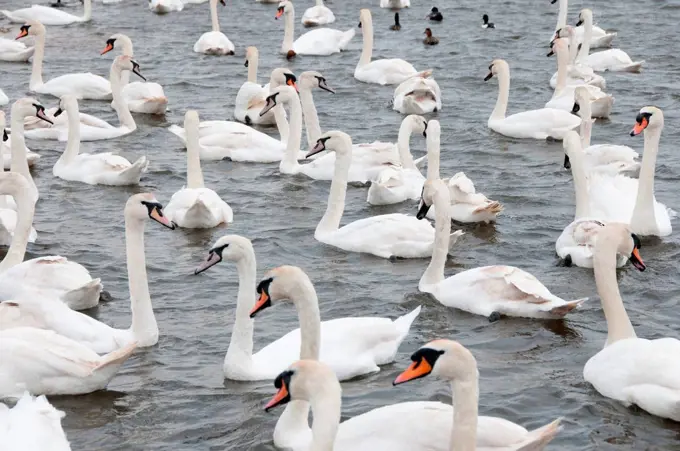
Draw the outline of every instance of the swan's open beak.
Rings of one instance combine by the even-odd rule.
[[[203,263],[194,270],[194,274],[196,275],[204,271],[222,261],[222,257],[216,252],[210,251],[207,257]]]
[[[284,13],[284,7],[279,7],[277,10],[277,12],[275,18],[276,19],[280,18]]]
[[[51,120],[46,116],[44,107],[40,106],[36,108],[36,116],[42,120],[48,122],[49,124],[53,124],[53,121]]]
[[[417,219],[421,220],[426,217],[427,213],[429,210],[431,206],[426,204],[424,201],[421,201],[421,204],[417,213],[416,216]]]
[[[630,133],[631,136],[636,136],[643,132],[647,127],[648,125],[648,119],[644,117],[643,117],[638,121],[637,121],[632,130]]]
[[[267,308],[271,306],[271,300],[266,290],[263,289],[260,294],[260,296],[256,304],[250,312],[250,316],[251,318],[255,317],[258,312]]]
[[[114,48],[113,44],[107,43],[106,47],[101,51],[100,55],[103,55],[113,50]]]
[[[281,386],[278,391],[272,399],[267,403],[265,407],[265,411],[268,411],[274,407],[288,403],[291,399],[285,381],[282,381]]]
[[[325,143],[325,141],[329,138],[321,138],[317,140],[317,142],[314,147],[311,151],[307,153],[306,158],[310,158],[310,157],[319,153],[325,150],[326,150]]]
[[[173,230],[176,228],[176,225],[163,215],[162,208],[157,206],[154,206],[149,213],[149,217],[155,221]]]
[[[393,381],[393,385],[397,385],[420,378],[424,377],[431,373],[433,368],[424,357],[419,360],[414,362]]]
[[[488,72],[490,73],[484,78],[484,81],[488,81],[489,80],[493,77],[493,73],[492,72]]]
[[[28,31],[29,27],[27,26],[22,26],[19,33],[15,39],[16,40],[20,39],[28,35]]]
[[[631,255],[630,260],[634,267],[640,271],[644,271],[646,268],[646,266],[643,261],[639,253],[639,249],[638,248],[634,248]]]

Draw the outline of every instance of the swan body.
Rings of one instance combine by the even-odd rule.
[[[0,89],[0,106],[3,106],[8,104],[9,103],[9,99],[2,89]]]
[[[78,103],[74,96],[64,95],[60,101],[60,109],[68,112],[70,118],[69,131],[69,139],[66,149],[55,164],[53,168],[53,175],[68,181],[76,181],[94,185],[110,185],[115,186],[138,185],[142,174],[147,170],[149,162],[145,156],[140,157],[137,161],[131,163],[123,157],[109,152],[92,154],[80,153],[80,129]]]
[[[6,117],[4,112],[0,110],[0,153],[2,160],[4,170],[11,170],[11,136],[5,132],[6,122]],[[29,167],[34,166],[36,162],[40,159],[40,155],[31,151],[24,145],[25,158]]]
[[[0,440],[5,451],[72,451],[61,424],[61,419],[65,416],[64,412],[58,410],[52,406],[44,396],[33,397],[25,391],[14,407],[10,409],[5,404],[0,404]]]
[[[593,19],[591,9],[582,9],[579,15],[579,21],[577,25],[583,24],[585,29],[583,45],[577,57],[577,61],[591,68],[595,71],[612,71],[635,72],[640,72],[644,61],[635,62],[623,51],[619,49],[610,49],[590,54],[590,46],[589,41],[592,35]]]
[[[570,43],[569,48],[569,57],[567,67],[567,71],[566,86],[579,85],[585,84],[594,86],[602,89],[606,89],[606,81],[604,77],[594,72],[592,68],[578,62],[577,59],[578,51],[581,46],[576,44],[582,42],[582,39],[576,39],[575,28],[571,26],[567,25],[556,30],[554,37],[551,43],[560,38],[564,38]],[[556,71],[550,79],[550,86],[554,89],[556,88],[559,71]],[[573,41],[574,45],[570,45]]]
[[[234,44],[229,40],[225,34],[220,31],[217,9],[217,2],[220,1],[223,5],[227,5],[224,0],[210,0],[210,9],[212,26],[212,30],[203,34],[194,45],[193,50],[196,53],[202,53],[210,55],[234,55]]]
[[[323,0],[316,0],[316,5],[305,10],[301,20],[301,22],[304,26],[309,27],[329,24],[335,22],[335,17],[333,13],[329,8],[325,6]]]
[[[178,12],[183,10],[184,6],[184,2],[181,0],[149,0],[149,4],[148,6],[151,11],[156,14],[165,14],[176,11]]]
[[[589,42],[590,48],[596,48],[611,47],[613,39],[617,36],[616,32],[609,33],[597,26],[593,26]],[[559,9],[556,30],[563,28],[567,25],[568,4],[568,0],[559,0]],[[578,26],[574,28],[574,36],[570,38],[571,42],[583,42],[585,35],[585,26]],[[551,3],[555,3],[556,0],[552,0]]]
[[[680,375],[680,366],[673,357],[680,352],[680,342],[677,338],[667,337],[650,340],[638,338],[628,316],[619,291],[615,265],[616,254],[629,256],[636,269],[642,271],[646,268],[639,254],[640,241],[624,224],[611,223],[600,234],[595,248],[594,267],[597,289],[607,323],[607,337],[604,348],[586,362],[583,372],[584,379],[591,384],[602,395],[621,402],[626,406],[635,405],[652,414],[664,418],[680,421],[680,385],[677,380]]]
[[[294,41],[294,8],[292,2],[286,0],[279,3],[276,16],[277,19],[283,15],[285,16],[285,26],[284,37],[281,49],[281,53],[289,56],[297,54],[304,55],[312,55],[327,56],[345,50],[348,44],[355,35],[355,30],[351,29],[346,31],[324,28],[315,29],[305,33]]]
[[[73,395],[84,394],[104,389],[137,347],[134,343],[102,356],[83,345],[77,342],[52,331],[29,327],[21,327],[0,331],[0,352],[3,356],[3,367],[0,371],[0,397],[16,396],[26,390],[35,395]]]
[[[354,76],[357,80],[367,83],[375,83],[383,85],[400,84],[418,73],[416,69],[409,63],[402,59],[383,59],[371,61],[373,48],[373,30],[372,17],[369,9],[362,9],[360,13],[360,24],[363,34],[363,46],[360,59],[355,69]]]
[[[543,140],[548,138],[561,139],[565,133],[576,128],[580,125],[581,119],[566,111],[549,108],[520,112],[506,117],[510,83],[509,65],[504,60],[496,59],[491,64],[490,71],[484,80],[488,80],[495,74],[499,80],[499,95],[495,106],[488,121],[488,127],[492,130],[503,135],[514,138],[538,139]]]
[[[235,119],[248,125],[256,124],[261,125],[270,125],[276,123],[274,112],[270,112],[262,116],[258,115],[266,103],[266,98],[270,92],[270,85],[260,85],[257,81],[257,74],[259,62],[259,53],[257,47],[251,46],[246,49],[246,56],[245,65],[248,69],[248,78],[239,89],[235,100],[234,115]]]
[[[431,261],[419,282],[418,288],[422,292],[430,293],[443,305],[460,309],[471,313],[493,318],[492,314],[533,318],[560,318],[579,306],[585,299],[566,301],[554,295],[532,275],[518,268],[502,265],[479,267],[464,271],[448,278],[444,278],[444,268],[448,252],[450,225],[450,216],[446,207],[451,203],[448,187],[440,180],[429,180],[425,183],[420,207],[417,217],[423,219],[431,205],[436,205],[436,235]]]
[[[130,111],[136,113],[165,115],[167,108],[168,100],[161,85],[157,83],[143,81],[129,82],[129,71],[124,71],[121,76],[122,92],[122,96],[125,100]],[[122,54],[133,58],[133,47],[132,42],[128,36],[119,33],[113,35],[107,40],[107,44],[105,48],[101,53],[102,55],[114,49],[114,46],[117,41],[121,43],[122,47]],[[114,101],[110,105],[115,109]]]
[[[433,71],[429,70],[417,74],[413,77],[408,79],[403,82],[395,89],[393,101],[393,109],[403,114],[425,114],[440,111],[442,107],[441,95],[441,91],[438,84],[435,80],[430,78]]]
[[[317,226],[314,236],[319,241],[337,247],[346,251],[368,253],[384,258],[400,257],[405,258],[423,258],[432,254],[434,242],[434,229],[428,221],[420,221],[415,217],[402,214],[389,214],[373,216],[352,222],[342,227],[339,226],[344,208],[348,174],[352,156],[351,138],[343,132],[333,131],[323,135],[317,140],[317,144],[308,156],[327,150],[334,150],[336,154],[335,172],[331,185],[326,212]],[[462,231],[456,231],[451,241],[454,245]]]
[[[91,20],[91,0],[84,0],[84,12],[83,16],[76,16],[58,9],[39,5],[33,5],[29,8],[25,8],[13,11],[0,10],[0,13],[4,14],[11,23],[22,23],[33,20],[38,21],[45,25],[55,25],[57,26],[75,23],[88,22]]]
[[[0,61],[11,62],[27,62],[34,53],[36,47],[28,47],[23,43],[8,39],[2,38],[0,36]],[[0,102],[0,106],[4,103]]]
[[[184,128],[187,134],[187,186],[174,194],[168,204],[165,212],[170,221],[183,228],[212,228],[223,223],[227,224],[233,222],[233,213],[231,207],[225,202],[212,190],[205,187],[200,164],[199,133],[199,116],[195,110],[188,110],[185,115]]]
[[[46,298],[25,297],[0,303],[0,329],[4,330],[19,327],[33,327],[52,330],[60,335],[75,341],[100,354],[114,351],[134,343],[140,347],[154,346],[158,341],[159,332],[154,315],[149,293],[144,252],[144,227],[147,217],[173,230],[174,226],[163,213],[161,204],[150,193],[142,193],[131,196],[125,207],[126,250],[128,263],[128,275],[132,316],[132,323],[129,329],[115,329],[89,316],[72,310],[62,303]]]
[[[410,7],[410,0],[380,0],[380,7],[383,8],[398,9]]]

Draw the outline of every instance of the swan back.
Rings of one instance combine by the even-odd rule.
[[[62,427],[61,421],[65,414],[52,406],[44,396],[33,397],[26,391],[12,409],[1,409],[5,406],[0,403],[0,422],[4,430],[0,431],[4,441],[11,449],[51,451],[70,451],[70,446]]]

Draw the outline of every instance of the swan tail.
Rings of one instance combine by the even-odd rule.
[[[571,301],[569,301],[564,304],[551,308],[548,312],[549,314],[561,317],[564,316],[580,306],[584,302],[589,299],[587,297]]]
[[[393,322],[399,332],[399,337],[397,341],[401,342],[408,334],[412,324],[421,312],[421,306],[417,306],[413,311],[394,320]]]
[[[111,376],[112,377],[118,369],[132,354],[137,347],[137,342],[133,342],[127,345],[109,353],[103,356],[99,364],[94,368],[93,372],[101,371],[107,369],[113,369]]]
[[[642,61],[634,62],[624,68],[624,72],[638,73],[640,72],[645,61],[643,59]]]
[[[462,230],[458,230],[450,234],[449,245],[449,250],[451,250],[453,246],[457,243],[458,239],[466,233]]]
[[[8,55],[4,57],[4,61],[19,62],[23,62],[28,61],[35,51],[35,47],[29,47],[27,49],[10,56]]]
[[[104,285],[101,284],[101,279],[97,278],[92,280],[80,287],[65,293],[62,297],[62,301],[73,310],[82,310],[94,307],[98,304],[100,295]]]
[[[527,438],[519,447],[514,450],[517,451],[538,451],[543,450],[548,443],[554,439],[557,434],[561,431],[562,427],[560,424],[563,418],[559,418],[547,425],[529,432]]]
[[[351,40],[355,35],[355,31],[353,28],[343,32],[343,35],[338,44],[340,49],[344,50]]]
[[[121,180],[134,184],[139,182],[142,174],[146,172],[148,168],[149,162],[146,156],[142,156],[137,160],[129,167],[119,173],[119,176]]]
[[[167,97],[163,96],[156,96],[152,97],[145,97],[143,100],[148,103],[151,103],[163,105],[167,105],[168,101]]]
[[[496,201],[491,201],[487,204],[479,207],[473,210],[473,213],[480,213],[484,212],[496,215],[503,211],[503,206],[500,202]]]
[[[186,143],[185,132],[183,128],[177,125],[172,124],[169,128],[168,126],[168,131],[170,132],[179,138],[183,143],[186,148]]]

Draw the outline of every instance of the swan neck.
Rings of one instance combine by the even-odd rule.
[[[33,179],[28,165],[26,147],[24,135],[24,125],[23,118],[18,114],[12,114],[11,123],[12,138],[10,147],[11,157],[10,171],[21,174],[27,180],[33,191],[33,195],[37,202],[38,196],[38,191]]]
[[[504,70],[498,73],[498,86],[499,88],[497,101],[491,115],[491,119],[505,119],[508,103],[510,84],[510,75],[508,71]]]
[[[308,87],[302,87],[300,90],[300,98],[302,106],[306,132],[307,133],[308,149],[312,149],[315,145],[316,141],[321,135],[321,131],[316,107],[313,100],[312,90]]]
[[[575,220],[589,216],[589,201],[588,182],[584,164],[584,155],[582,149],[569,149],[569,158],[571,165],[571,170],[573,179],[575,196]]]
[[[257,75],[259,62],[259,58],[256,52],[252,57],[248,59],[248,82],[257,83]]]
[[[439,136],[432,136],[428,135],[427,144],[427,170],[426,179],[429,181],[436,180],[440,178],[440,140]]]
[[[609,234],[600,232],[594,256],[594,270],[597,292],[600,297],[607,324],[608,333],[605,347],[619,340],[637,337],[626,311],[619,291],[618,282],[616,278],[616,268],[617,240]]]
[[[243,256],[236,264],[239,278],[239,285],[234,323],[230,342],[225,359],[225,365],[232,362],[242,367],[246,361],[252,364],[254,322],[250,316],[250,312],[256,303],[255,289],[256,283],[256,275],[257,271],[254,251],[251,251]]]
[[[134,53],[132,41],[128,38],[122,38],[122,37],[118,39],[122,41],[122,54],[126,56],[133,57]],[[120,74],[121,88],[129,84],[130,75],[130,71],[124,71]]]
[[[116,109],[119,121],[121,126],[130,130],[136,130],[136,124],[131,114],[127,103],[122,94],[121,77],[122,71],[113,65],[112,66],[110,72],[110,81],[112,92],[114,108]]]
[[[219,32],[220,30],[218,18],[217,4],[217,0],[210,0],[210,11],[212,30],[214,32]]]
[[[200,156],[200,150],[198,124],[192,124],[185,129],[187,144],[187,189],[197,189],[204,188],[204,180],[201,167]]]
[[[559,6],[558,17],[556,26],[555,31],[559,30],[567,25],[568,2],[568,0],[559,0]]]
[[[652,224],[656,224],[654,204],[654,188],[655,168],[658,151],[658,147],[660,140],[661,128],[645,129],[644,136],[644,151],[640,168],[638,188],[633,217],[635,221],[631,220],[631,224],[636,223],[641,219]]]
[[[470,377],[466,380],[457,380],[452,383],[453,403],[454,409],[452,433],[451,431],[450,451],[476,451],[476,443],[478,416],[478,382],[476,374],[477,369],[475,364],[474,369],[475,374]]]
[[[312,433],[312,441],[308,451],[333,451],[335,441],[341,418],[341,389],[339,384],[336,380],[331,389],[330,384],[325,384],[323,393],[318,394],[312,399],[311,404],[313,416]]]
[[[583,149],[590,147],[591,140],[592,124],[593,126],[591,108],[589,102],[583,107],[581,109],[581,122],[579,130],[581,141],[581,145]]]
[[[84,14],[82,17],[82,21],[85,22],[90,21],[92,16],[92,7],[91,0],[84,0]]]
[[[69,105],[66,112],[68,115],[68,137],[66,149],[60,158],[61,161],[66,163],[74,161],[79,154],[80,138],[80,124],[79,109],[77,105]]]
[[[450,215],[450,196],[447,186],[446,189],[441,189],[436,192],[434,197],[435,217],[435,238],[431,261],[423,274],[419,283],[419,287],[423,287],[437,284],[445,279],[444,274],[445,265],[448,254],[450,239],[451,220]]]
[[[399,129],[398,136],[397,146],[402,166],[406,169],[410,169],[417,170],[413,157],[410,150],[410,141],[413,131],[412,125],[410,121],[403,121]]]
[[[569,39],[569,64],[575,64],[578,52],[578,43],[575,37],[575,35],[571,35]]]
[[[302,130],[302,110],[299,96],[296,94],[291,96],[288,102],[290,110],[290,125],[287,145],[284,156],[280,164],[280,171],[283,173],[291,173],[297,170],[298,166],[297,158],[300,150]]]
[[[373,30],[372,17],[371,19],[362,22],[362,27],[363,43],[362,52],[358,63],[357,68],[363,67],[371,62],[372,55],[373,37]]]
[[[280,141],[287,144],[289,137],[289,125],[285,113],[283,106],[279,104],[275,106],[273,110],[276,124],[279,132],[280,137]],[[270,82],[270,87],[272,86]],[[271,88],[270,89],[271,94]]]
[[[590,51],[590,42],[592,38],[592,28],[593,26],[592,21],[592,17],[588,15],[584,21],[584,32],[582,44],[580,52],[578,53],[577,60],[584,62],[588,56]]]
[[[42,73],[45,48],[46,34],[39,34],[34,37],[34,49],[32,68],[31,76],[29,86],[29,90],[34,91],[44,84]]]
[[[316,6],[324,6],[324,4],[323,0],[316,0]]]
[[[12,194],[17,206],[17,221],[11,243],[4,258],[0,263],[0,273],[23,262],[25,255],[30,235],[35,209],[36,198],[32,196],[30,192],[20,189]],[[13,142],[15,137],[13,133]],[[11,130],[15,130],[13,126]]]
[[[315,236],[338,231],[345,206],[346,193],[352,154],[352,148],[351,143],[345,143],[346,149],[343,153],[336,153],[336,158],[334,171],[329,194],[327,208],[315,231]]]
[[[286,53],[290,50],[293,50],[294,36],[294,22],[295,14],[291,4],[291,9],[284,16],[285,24],[284,33],[284,37],[281,49],[281,53]]]
[[[553,97],[554,98],[558,97],[566,87],[567,83],[567,78],[568,54],[561,50],[556,52],[557,66],[557,76],[556,85]]]
[[[126,250],[130,297],[131,301],[132,321],[131,330],[135,340],[142,346],[150,346],[157,342],[159,332],[153,310],[149,291],[145,257],[144,238],[145,221],[126,217],[125,224]]]

